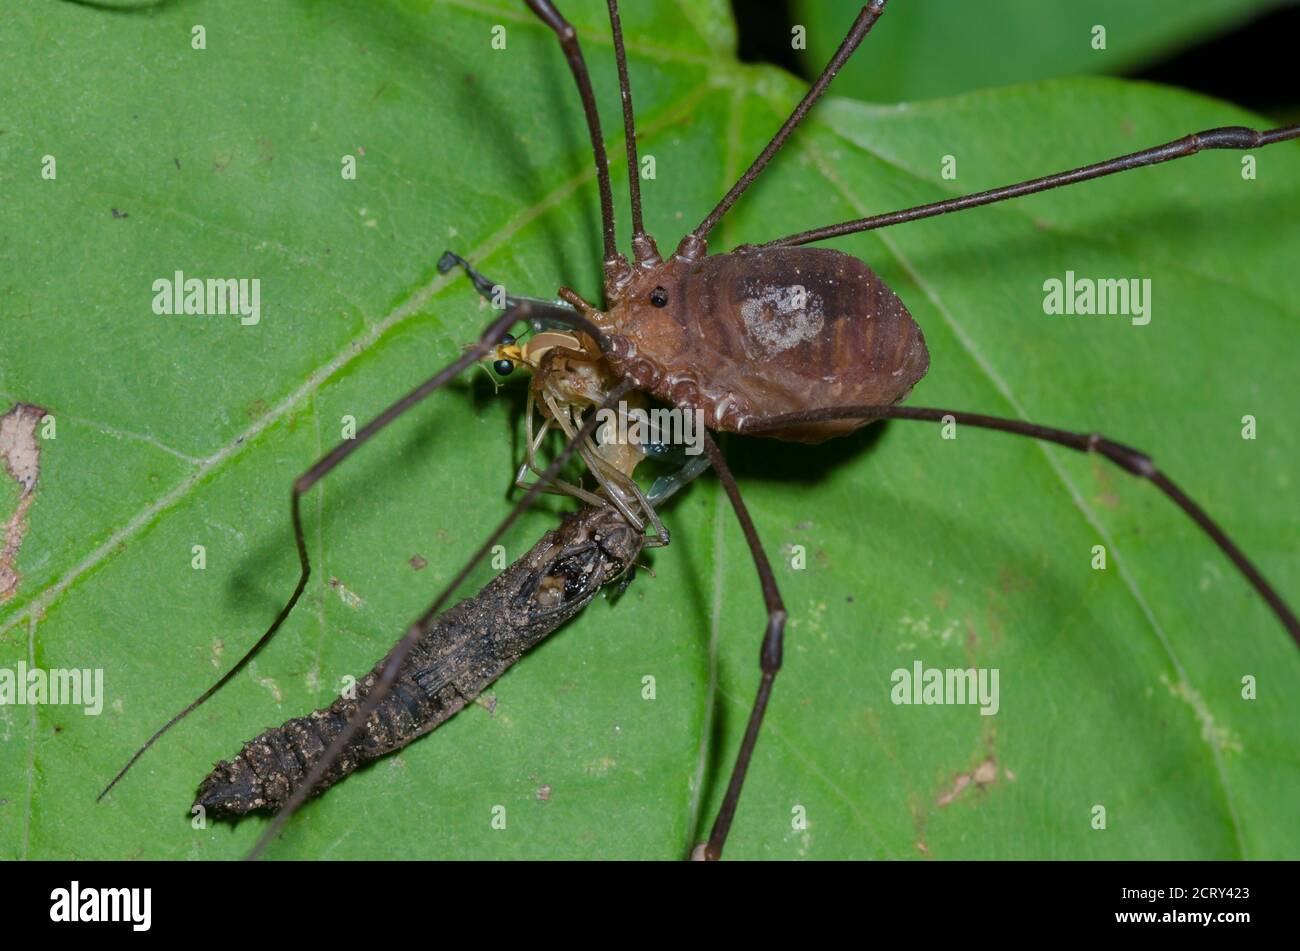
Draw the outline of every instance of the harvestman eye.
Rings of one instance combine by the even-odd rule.
[[[655,288],[650,295],[650,301],[655,307],[662,308],[668,305],[669,299],[666,290],[661,286]]]

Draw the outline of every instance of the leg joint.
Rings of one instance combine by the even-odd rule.
[[[1261,133],[1254,129],[1238,126],[1217,128],[1196,133],[1191,136],[1197,151],[1204,149],[1248,149],[1257,147],[1262,139]]]
[[[769,617],[760,655],[760,668],[765,673],[775,673],[781,669],[783,658],[783,635],[788,613],[782,608],[777,608],[769,612]]]
[[[1132,474],[1146,478],[1151,478],[1156,475],[1157,469],[1151,458],[1144,453],[1129,446],[1110,440],[1097,433],[1093,433],[1088,436],[1087,451],[1099,453]]]

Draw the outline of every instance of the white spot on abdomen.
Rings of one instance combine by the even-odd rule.
[[[762,285],[756,294],[741,303],[740,312],[745,331],[743,342],[752,359],[770,359],[809,340],[815,339],[822,330],[825,322],[821,298],[800,285]]]

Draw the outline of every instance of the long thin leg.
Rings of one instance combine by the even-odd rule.
[[[497,287],[505,285],[499,285],[473,267],[467,260],[451,250],[443,252],[436,266],[439,274],[445,274],[453,268],[458,266],[462,268],[481,297],[489,303],[493,301]]]
[[[632,227],[632,243],[635,261],[639,264],[652,264],[661,262],[660,256],[653,240],[644,230],[641,196],[639,183],[640,179],[634,115],[630,82],[617,0],[607,0],[621,95],[629,185]]]
[[[300,567],[299,577],[292,593],[268,628],[238,661],[196,699],[161,726],[133,755],[97,797],[96,802],[103,799],[151,746],[186,716],[205,702],[241,671],[275,634],[294,608],[306,587],[311,569],[302,523],[301,497],[373,436],[406,411],[455,377],[464,369],[487,356],[493,347],[514,323],[531,319],[537,307],[525,301],[509,308],[490,324],[477,343],[454,361],[390,406],[360,430],[354,439],[343,441],[294,481],[291,492],[291,518]],[[579,315],[563,311],[575,326],[587,333],[599,335],[600,331]]]
[[[1300,124],[1264,131],[1241,127],[1224,127],[1198,132],[1164,144],[1093,164],[1020,183],[955,198],[809,230],[764,243],[763,247],[801,245],[820,240],[882,228],[905,222],[927,218],[1027,195],[1193,155],[1211,149],[1243,150],[1257,148],[1300,137]]]
[[[476,269],[464,258],[449,250],[443,253],[437,264],[438,273],[443,274],[458,266],[465,271],[475,289],[484,300],[495,306],[503,305],[507,308],[523,303],[531,304],[533,313],[529,321],[534,330],[553,325],[573,326],[570,316],[577,309],[550,300],[508,293],[498,296],[498,289],[505,292],[505,285],[494,281]]]
[[[1043,426],[1019,420],[941,409],[904,406],[843,406],[758,418],[745,426],[744,432],[756,434],[799,423],[834,420],[887,418],[945,422],[947,416],[957,423],[1048,441],[1085,453],[1098,453],[1128,472],[1151,481],[1204,531],[1233,563],[1269,606],[1300,646],[1300,620],[1244,553],[1206,512],[1155,466],[1150,457],[1138,450],[1111,440],[1097,433],[1082,433]]]
[[[702,222],[681,240],[676,253],[680,257],[693,260],[706,254],[706,237],[750,184],[756,179],[811,108],[818,100],[884,11],[886,0],[872,0],[864,6],[841,44],[816,81],[778,131],[746,171]]]
[[[425,612],[410,625],[402,638],[386,656],[380,676],[345,728],[323,753],[306,777],[274,818],[246,858],[256,859],[289,819],[306,800],[325,774],[346,748],[356,734],[388,695],[403,663],[431,620],[441,611],[447,601],[499,539],[531,505],[578,447],[595,429],[600,420],[599,412],[592,412],[574,438],[569,440],[563,449],[490,535],[444,587]],[[616,404],[633,387],[630,382],[624,381],[615,385],[601,405],[602,410]]]
[[[697,859],[716,860],[720,858],[733,820],[776,675],[782,665],[784,628],[787,616],[772,569],[734,478],[721,451],[711,436],[704,432],[705,450],[731,503],[746,539],[757,569],[768,619],[760,653],[761,679],[739,752],[733,768],[724,798],[711,830],[708,842],[694,850],[692,857]]]
[[[588,70],[577,37],[576,31],[549,0],[526,0],[528,7],[556,34],[568,62],[580,95],[591,142],[596,169],[601,209],[605,268],[607,273],[618,271],[622,260],[617,250],[614,213],[606,152],[597,108]]]

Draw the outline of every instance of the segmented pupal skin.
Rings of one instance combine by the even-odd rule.
[[[589,604],[601,587],[621,576],[641,551],[644,535],[631,529],[614,508],[588,506],[571,515],[472,598],[464,600],[437,617],[404,661],[392,690],[325,775],[313,794],[321,793],[365,763],[403,747],[443,723],[470,702],[528,650]],[[382,663],[356,684],[355,698],[339,697],[327,708],[293,719],[249,741],[233,759],[218,763],[199,787],[196,803],[212,817],[234,817],[261,810],[276,811],[285,803],[358,708],[378,678]]]

